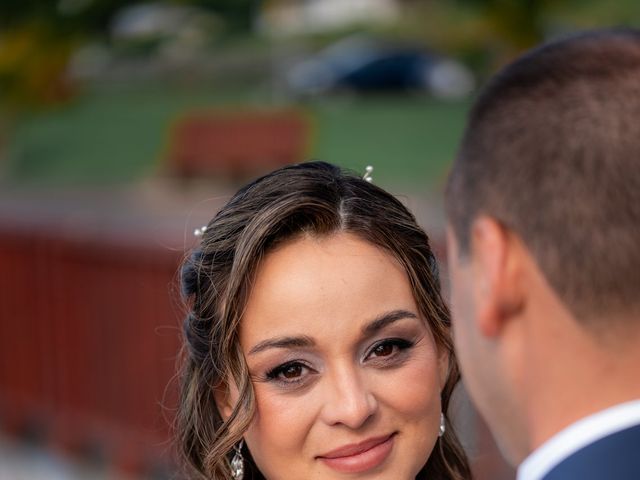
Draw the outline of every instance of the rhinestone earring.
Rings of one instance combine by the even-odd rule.
[[[234,446],[235,453],[231,461],[231,473],[234,480],[243,480],[244,476],[244,460],[241,451],[243,444],[243,439],[238,444]]]
[[[443,413],[441,413],[440,420],[439,433],[439,437],[442,437],[444,434],[446,430],[445,417]]]

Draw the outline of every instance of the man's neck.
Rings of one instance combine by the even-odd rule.
[[[580,336],[574,332],[568,332],[568,337],[573,343],[560,342],[551,349],[547,348],[542,350],[533,361],[530,377],[533,386],[525,399],[529,437],[529,450],[533,451],[558,432],[581,419],[613,406],[640,398],[640,382],[638,382],[638,365],[640,365],[640,348],[623,348],[617,349],[611,345],[602,345],[589,334]],[[640,336],[634,333],[638,337],[633,346],[640,345]],[[625,337],[625,344],[629,343]]]

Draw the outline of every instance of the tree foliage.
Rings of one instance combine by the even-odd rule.
[[[134,4],[129,0],[3,0],[0,4],[0,28],[7,28],[36,22],[44,23],[61,32],[81,32],[87,34],[104,32],[115,14],[124,7]],[[251,27],[252,21],[260,2],[256,0],[170,0],[164,3],[172,4],[197,6],[217,14],[222,18],[229,28],[235,31],[248,31]]]
[[[516,49],[523,49],[539,43],[544,37],[544,14],[549,8],[567,2],[559,0],[461,0],[461,3],[467,3],[475,6],[480,10],[495,32]]]

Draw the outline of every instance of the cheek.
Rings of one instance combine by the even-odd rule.
[[[256,405],[256,413],[244,437],[255,461],[261,471],[266,474],[268,478],[276,478],[284,471],[290,471],[296,467],[290,462],[303,458],[302,452],[305,440],[314,422],[315,415],[308,395],[285,395],[275,391],[268,385],[255,385]]]
[[[378,382],[377,395],[383,415],[386,415],[391,422],[399,422],[399,426],[415,439],[416,445],[435,436],[439,422],[441,407],[440,395],[441,391],[441,381],[438,360],[435,348],[428,347],[416,352],[415,356],[405,365],[396,371],[380,372]]]
[[[261,431],[263,435],[269,435],[273,430],[273,426],[277,425],[276,431],[284,429],[291,430],[291,433],[296,432],[303,433],[312,422],[314,417],[309,409],[298,408],[304,405],[311,405],[310,394],[290,395],[286,394],[266,386],[256,388],[256,414],[251,428]]]
[[[430,417],[434,416],[439,417],[440,407],[440,400],[441,380],[437,354],[435,348],[418,355],[413,363],[409,365],[398,378],[398,387],[393,389],[389,388],[389,394],[397,397],[398,405],[403,405],[405,411],[415,417],[415,420],[429,422]]]

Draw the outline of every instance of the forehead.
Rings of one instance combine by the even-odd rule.
[[[406,309],[418,314],[411,286],[405,270],[389,253],[351,234],[340,233],[324,237],[305,236],[288,243],[267,255],[258,270],[241,324],[241,343],[246,344],[259,341],[268,336],[289,335],[309,335],[319,339],[356,334],[364,324],[382,313],[398,309]]]

